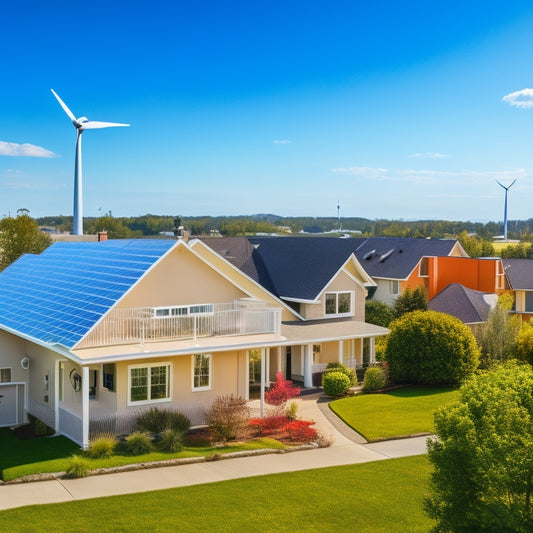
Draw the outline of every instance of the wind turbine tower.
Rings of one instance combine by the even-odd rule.
[[[340,201],[338,201],[337,209],[338,213],[338,225],[339,231],[341,230],[341,226],[340,211]]]
[[[516,180],[516,178],[509,186],[505,186],[497,180],[496,180],[499,185],[505,190],[505,195],[504,214],[504,241],[507,241],[507,198],[509,189],[515,184]]]
[[[84,130],[91,129],[99,129],[111,127],[125,127],[130,125],[128,124],[94,121],[90,121],[85,117],[76,118],[70,110],[54,90],[52,88],[51,91],[67,115],[71,120],[77,132],[75,158],[74,185],[73,227],[73,235],[83,235],[83,213],[82,190],[82,168],[81,145],[81,137]]]

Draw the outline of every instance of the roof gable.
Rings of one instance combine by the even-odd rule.
[[[502,259],[502,263],[508,280],[513,290],[533,290],[533,259]]]

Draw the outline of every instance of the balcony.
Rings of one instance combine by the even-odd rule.
[[[78,344],[77,348],[87,348],[126,344],[143,344],[147,342],[195,339],[199,337],[222,336],[232,336],[258,334],[279,333],[281,321],[281,309],[269,307],[263,302],[239,300],[231,303],[201,304],[193,306],[185,306],[127,308],[111,310],[92,332]]]

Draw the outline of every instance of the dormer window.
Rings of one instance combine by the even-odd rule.
[[[350,316],[353,314],[352,309],[352,301],[354,293],[352,292],[330,292],[325,294],[325,315],[330,316]]]

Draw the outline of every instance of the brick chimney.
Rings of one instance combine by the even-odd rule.
[[[101,231],[99,232],[98,233],[98,242],[102,242],[107,240],[108,238],[107,231]]]

